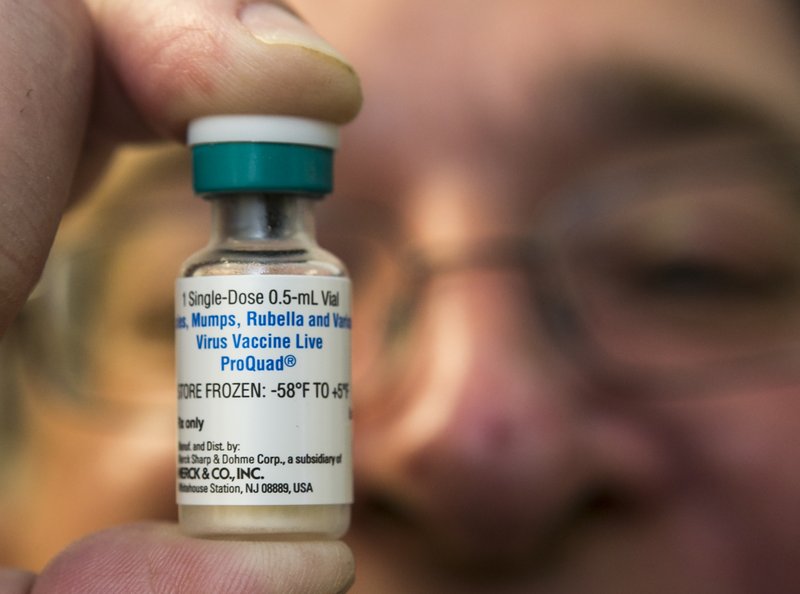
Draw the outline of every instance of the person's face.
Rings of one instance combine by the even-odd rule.
[[[521,267],[489,259],[486,265],[452,267],[427,279],[402,332],[389,364],[383,331],[366,323],[356,338],[354,351],[356,503],[349,540],[358,562],[354,592],[562,592],[712,592],[795,591],[800,585],[796,551],[800,545],[800,470],[796,466],[800,387],[786,382],[727,382],[698,396],[683,382],[680,397],[652,396],[648,382],[629,383],[583,367],[571,341],[561,345],[530,298],[538,282]],[[386,253],[400,253],[409,247],[465,253],[478,245],[499,250],[504,238],[528,237],[551,212],[568,212],[581,180],[654,163],[700,161],[767,137],[761,123],[772,122],[794,139],[800,126],[800,78],[795,72],[799,36],[784,12],[764,0],[718,2],[614,0],[607,2],[550,1],[428,2],[403,0],[366,3],[353,1],[336,3],[296,2],[303,15],[350,58],[362,77],[367,102],[362,116],[346,130],[338,161],[336,193],[320,211],[320,235],[351,267],[369,292],[361,319],[384,323],[393,271],[368,267],[360,244],[347,242],[353,231],[379,239]],[[651,253],[659,257],[701,249],[704,257],[767,243],[762,260],[792,267],[794,218],[787,205],[754,206],[749,192],[723,217],[719,195],[704,191],[702,201],[669,202],[669,192],[644,203],[614,202],[614,221],[568,244],[578,251],[568,270],[581,270],[582,254]],[[102,314],[122,338],[104,352],[104,389],[124,396],[137,390],[170,399],[172,377],[168,344],[146,324],[170,299],[172,271],[201,239],[194,218],[179,214],[163,225],[149,225],[118,255],[120,263],[110,281]],[[636,346],[650,365],[684,369],[688,342],[648,331],[649,316],[665,313],[657,303],[620,318],[616,309],[592,327],[601,349],[647,370]],[[620,298],[619,290],[587,273],[567,282],[569,295],[591,293],[584,314]],[[160,463],[138,466],[142,486],[171,462],[165,452],[125,450],[126,456],[159,456]],[[699,358],[720,345],[718,327],[688,308],[705,332]],[[768,336],[776,320],[757,317],[758,327],[739,336],[746,346]],[[726,300],[731,311],[760,314],[767,300]],[[775,297],[773,309],[796,331],[798,309]],[[702,313],[719,311],[708,303],[721,289],[715,284],[702,298]],[[149,495],[160,502],[172,500],[172,489],[165,487]],[[757,183],[762,173],[744,171],[743,178]],[[751,232],[746,242],[739,237],[745,219]],[[158,246],[152,257],[141,255],[145,245]],[[155,235],[166,229],[170,242],[156,242]],[[743,289],[722,279],[723,290]]]
[[[355,457],[357,484],[355,523],[348,538],[359,564],[355,592],[712,592],[795,591],[800,585],[796,551],[800,543],[800,472],[796,460],[800,389],[798,384],[734,381],[699,396],[683,385],[679,397],[654,397],[646,388],[600,382],[561,350],[534,311],[528,285],[517,267],[478,266],[452,269],[428,279],[415,310],[402,360],[378,377],[358,368],[375,343],[356,349]],[[588,174],[661,159],[662,153],[698,161],[719,147],[760,140],[762,118],[795,139],[800,121],[800,78],[796,72],[800,25],[773,2],[638,1],[583,2],[545,1],[469,2],[299,3],[312,22],[350,57],[364,81],[365,111],[345,133],[332,209],[353,209],[351,230],[372,223],[391,253],[408,246],[468,250],[488,239],[526,233]],[[767,245],[760,261],[797,260],[796,211],[783,205],[760,211],[750,191],[740,200],[717,178],[721,191],[672,202],[668,193],[637,209],[618,207],[633,218],[610,227],[619,247],[644,253],[637,265],[694,253],[727,267],[731,254]],[[722,280],[711,288],[699,285],[700,314],[745,311],[717,291],[744,291]],[[624,356],[661,345],[661,336],[648,334],[646,316],[619,331],[641,342],[618,349]],[[798,305],[779,305],[774,306],[796,337]],[[680,275],[662,286],[666,295],[683,300]],[[613,253],[609,238],[592,242],[586,247]],[[689,320],[714,333],[705,316]],[[728,338],[741,344],[756,338],[746,333]],[[358,257],[341,254],[357,270]],[[663,359],[683,357],[664,349]]]

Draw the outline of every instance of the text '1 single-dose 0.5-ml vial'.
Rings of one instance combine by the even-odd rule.
[[[211,116],[191,122],[188,143],[192,146],[195,190],[212,205],[212,235],[209,245],[186,261],[176,285],[176,325],[178,428],[177,498],[181,528],[188,534],[216,537],[295,539],[338,538],[348,529],[352,496],[350,365],[350,283],[342,263],[315,243],[313,204],[332,189],[332,162],[339,135],[336,126],[307,119],[278,116]]]

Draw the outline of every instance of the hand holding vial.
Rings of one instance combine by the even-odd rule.
[[[129,140],[182,139],[189,119],[213,113],[284,113],[342,123],[352,118],[360,107],[359,83],[352,69],[339,54],[281,3],[177,0],[117,1],[16,2],[1,0],[7,34],[0,43],[0,72],[5,83],[0,91],[0,156],[4,177],[2,233],[0,237],[0,328],[7,329],[38,277],[66,203],[89,187],[117,144]],[[46,568],[36,582],[37,591],[103,592],[157,590],[173,592],[252,591],[332,592],[343,590],[352,579],[353,561],[347,546],[339,542],[311,543],[274,543],[199,541],[178,534],[174,526],[142,525],[100,533],[69,548]],[[35,579],[32,574],[10,571],[0,574],[0,590],[26,592]]]

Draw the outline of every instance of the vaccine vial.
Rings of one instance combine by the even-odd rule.
[[[178,409],[177,496],[182,531],[196,536],[250,539],[331,539],[341,537],[349,527],[352,481],[350,381],[350,282],[342,262],[316,244],[313,215],[314,204],[332,189],[332,155],[338,143],[338,129],[331,124],[300,118],[277,116],[210,116],[189,123],[188,141],[193,153],[194,188],[212,207],[212,230],[209,245],[186,260],[176,284],[176,352]]]

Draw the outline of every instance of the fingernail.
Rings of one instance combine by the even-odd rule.
[[[242,7],[239,14],[239,18],[243,25],[259,40],[268,44],[284,44],[300,46],[329,56],[350,66],[345,57],[318,35],[302,20],[282,7],[268,2],[251,2]]]

